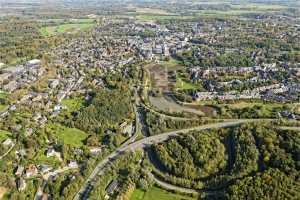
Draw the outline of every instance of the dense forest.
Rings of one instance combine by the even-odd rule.
[[[177,56],[178,61],[179,60],[187,66],[193,66],[197,65],[201,67],[216,67],[214,66],[221,67],[226,67],[230,66],[235,67],[242,67],[240,66],[246,67],[250,67],[254,65],[254,62],[253,57],[252,59],[250,55],[243,55],[235,53],[230,53],[222,55],[212,56],[204,56],[199,59],[196,57],[195,52],[189,51],[181,53],[180,52]]]
[[[165,117],[156,113],[152,111],[149,112],[149,111],[144,108],[143,111],[142,109],[144,123],[147,125],[147,131],[150,136],[154,135],[173,130],[181,129],[186,128],[199,126],[199,125],[208,123],[211,120],[207,119],[197,119],[197,118],[189,120],[177,120],[171,117]]]
[[[63,38],[54,37],[52,38],[46,38],[41,35],[40,29],[40,25],[39,23],[27,20],[23,20],[18,18],[14,18],[9,20],[1,22],[0,25],[0,62],[9,64],[12,63],[16,63],[36,58],[41,58],[43,51],[51,46],[60,42]]]
[[[119,125],[121,123],[126,119],[133,117],[132,108],[130,101],[130,94],[123,91],[117,90],[99,90],[93,95],[95,95],[92,99],[88,106],[80,110],[77,114],[74,122],[75,126],[79,128],[88,132],[94,132],[99,133],[102,129],[102,132],[106,128],[115,128],[115,125]]]
[[[154,164],[153,173],[159,178],[176,185],[198,189],[218,191],[210,199],[299,199],[300,193],[299,189],[300,149],[300,132],[283,130],[275,128],[267,124],[247,124],[240,127],[217,130],[194,132],[174,138],[170,139],[164,143],[153,146],[152,164]]]

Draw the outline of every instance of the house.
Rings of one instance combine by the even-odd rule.
[[[17,107],[15,106],[17,105],[13,105],[9,107],[10,112],[11,111],[15,111]]]
[[[62,110],[67,108],[67,106],[59,104],[55,106],[54,106],[53,110],[54,112]]]
[[[41,63],[42,62],[38,59],[34,59],[29,61],[26,63],[30,66],[33,66]]]
[[[5,140],[2,144],[5,146],[12,146],[14,144],[12,140],[8,138],[8,139]]]
[[[68,167],[73,169],[78,168],[78,163],[75,161],[70,161],[68,165]]]
[[[47,173],[52,170],[52,167],[48,166],[49,165],[41,164],[43,165],[39,165],[39,168],[38,166],[40,173],[45,174],[43,173]]]
[[[28,166],[25,171],[25,175],[27,178],[37,175],[38,171],[38,170],[35,165],[32,164]]]
[[[22,166],[18,166],[16,171],[15,174],[17,176],[22,176],[22,175],[24,171],[24,167]]]
[[[23,157],[27,155],[26,150],[25,149],[22,149],[18,150],[15,152],[17,156]]]
[[[161,45],[156,45],[152,50],[153,53],[156,54],[163,54],[163,49]]]
[[[48,119],[44,116],[39,120],[39,124],[42,128],[43,127],[45,123],[46,123]]]
[[[19,192],[20,192],[26,189],[26,183],[24,179],[22,178],[18,178],[16,181],[16,185]]]
[[[57,79],[49,79],[48,82],[48,87],[53,88],[51,89],[55,89],[59,84],[59,80]]]
[[[60,162],[62,160],[61,155],[61,153],[56,151],[55,150],[51,145],[50,147],[48,147],[45,153],[47,157],[51,157],[56,156],[58,160],[59,158]]]
[[[51,146],[47,148],[46,153],[45,153],[47,157],[51,157],[56,155],[57,153],[53,147]]]
[[[91,153],[96,155],[97,154],[101,153],[102,149],[102,147],[91,147],[90,150]]]
[[[120,129],[122,129],[122,133],[125,135],[129,135],[127,136],[131,137],[133,133],[133,125],[131,122],[130,124],[125,126]]]
[[[34,130],[31,128],[26,128],[25,133],[26,137],[27,136],[33,135],[32,134]]]
[[[42,118],[42,115],[39,113],[35,113],[33,117],[33,120],[37,122]]]
[[[41,101],[43,98],[44,97],[40,94],[38,94],[32,99],[32,103],[33,102]]]
[[[119,184],[118,180],[114,180],[110,182],[110,183],[105,190],[107,194],[105,197],[107,199],[108,199],[110,194],[111,196],[117,188],[118,188]]]

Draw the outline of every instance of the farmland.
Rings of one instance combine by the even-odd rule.
[[[69,23],[64,23],[59,25],[51,26],[46,26],[41,28],[40,30],[42,35],[45,36],[51,36],[62,33],[66,33],[73,32],[82,31],[86,30],[90,28],[95,24],[94,20],[86,19],[80,19],[82,20],[77,20],[73,22]]]
[[[152,200],[156,199],[163,200],[195,200],[198,198],[195,198],[183,195],[172,193],[162,189],[155,186],[154,186],[145,192],[145,191],[139,189],[135,190],[131,198],[131,200]]]

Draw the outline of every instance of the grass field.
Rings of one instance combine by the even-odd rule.
[[[4,110],[9,106],[5,105],[0,104],[0,112],[4,111]]]
[[[0,98],[6,98],[8,95],[9,94],[5,92],[0,90]]]
[[[11,133],[7,131],[1,130],[0,131],[0,142],[1,142],[10,137],[11,135]]]
[[[163,61],[161,64],[167,67],[168,70],[175,70],[184,69],[184,67],[180,61],[172,58],[171,58],[167,61]]]
[[[175,86],[176,88],[185,90],[192,89],[197,89],[197,86],[191,83],[185,81],[181,78],[178,77],[176,81],[176,85]]]
[[[294,106],[291,104],[272,103],[255,102],[251,102],[242,101],[232,104],[225,104],[223,105],[227,105],[231,107],[232,108],[239,108],[239,109],[247,107],[262,106],[267,109],[280,108],[284,107],[282,106],[286,106],[290,109]]]
[[[45,164],[52,166],[56,166],[60,164],[60,160],[59,162],[58,158],[54,157],[48,157],[45,155],[45,151],[43,150],[40,151],[35,155],[34,160],[36,163],[40,163]]]
[[[139,15],[135,17],[138,20],[144,21],[151,20],[163,20],[178,19],[183,20],[188,19],[192,19],[195,17],[193,16],[186,16],[170,15],[154,15],[147,14],[143,15]]]
[[[47,126],[52,130],[57,137],[59,139],[64,141],[64,143],[75,147],[79,147],[83,145],[83,140],[85,140],[87,136],[88,135],[84,132],[78,129],[74,128],[70,128],[57,124],[51,124]]]
[[[156,8],[141,8],[135,7],[137,8],[134,8],[136,13],[145,14],[161,15],[176,15],[173,13],[171,13],[165,10]]]
[[[195,200],[198,198],[195,198],[183,195],[177,194],[172,193],[154,186],[155,187],[150,188],[147,192],[144,191],[139,189],[135,190],[131,198],[131,200]]]
[[[83,97],[76,97],[74,98],[66,99],[62,100],[62,104],[66,106],[67,106],[68,110],[69,111],[71,112],[79,110],[83,105],[84,101]]]
[[[71,23],[63,24],[55,26],[51,26],[43,27],[40,29],[42,35],[45,36],[51,36],[59,33],[63,33],[70,32],[86,30],[93,26],[94,25],[94,21],[90,19],[79,19],[81,20],[76,20]]]
[[[287,8],[286,6],[270,4],[262,4],[248,3],[250,4],[240,5],[233,5],[232,8],[234,9],[250,11],[265,11],[263,12],[272,11],[280,11]]]

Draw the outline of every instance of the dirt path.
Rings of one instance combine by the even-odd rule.
[[[15,142],[8,150],[7,152],[0,156],[0,160],[4,158],[5,156],[9,154],[12,149],[14,148],[15,144]]]
[[[169,112],[173,112],[177,113],[186,112],[198,115],[199,116],[204,116],[205,114],[200,110],[199,110],[184,106],[182,106],[178,104],[173,101],[168,100],[164,97],[151,97],[150,95],[149,99],[152,105],[156,108],[160,110],[166,111]]]
[[[2,199],[7,191],[8,190],[4,187],[0,187],[0,200]]]

